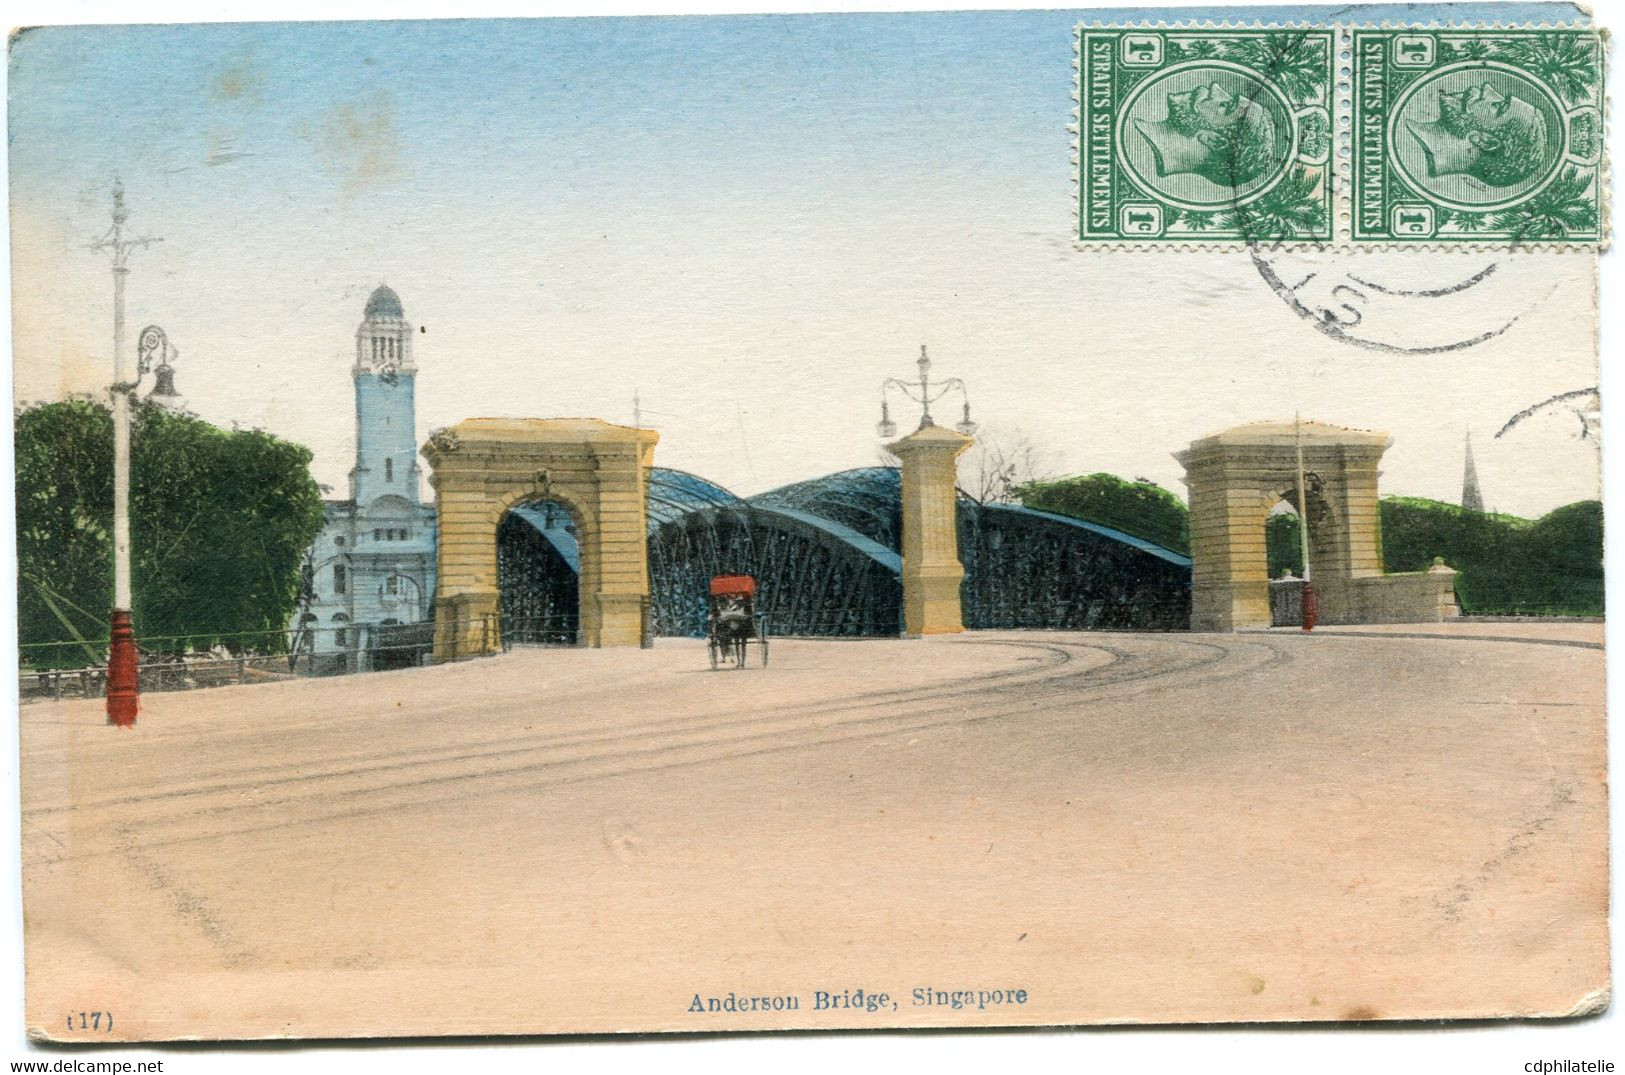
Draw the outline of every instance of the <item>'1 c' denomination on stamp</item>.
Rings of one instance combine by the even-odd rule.
[[[1334,234],[1331,184],[1333,31],[1329,29],[1100,29],[1078,28],[1078,241],[1083,242],[1275,243],[1285,241],[1329,242]]]
[[[1382,30],[1354,30],[1352,238],[1355,242],[1542,243],[1597,244],[1603,239],[1603,52],[1600,34],[1593,30]]]

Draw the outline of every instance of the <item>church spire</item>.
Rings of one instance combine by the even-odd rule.
[[[1466,438],[1465,462],[1461,506],[1465,509],[1480,512],[1484,511],[1484,507],[1472,452],[1470,430]]]

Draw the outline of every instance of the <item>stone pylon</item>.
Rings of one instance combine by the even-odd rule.
[[[1321,623],[1366,623],[1347,599],[1353,579],[1382,576],[1378,482],[1380,459],[1392,440],[1385,434],[1309,421],[1252,423],[1199,439],[1174,457],[1184,465],[1189,492],[1192,559],[1192,630],[1227,631],[1271,625],[1266,529],[1268,513],[1277,501],[1298,504],[1296,455],[1301,451],[1307,482],[1308,531],[1314,587],[1320,599]]]
[[[1440,563],[1426,572],[1384,573],[1378,485],[1381,457],[1392,442],[1386,434],[1314,422],[1255,422],[1200,439],[1175,456],[1185,467],[1190,496],[1190,526],[1192,557],[1192,631],[1225,631],[1270,627],[1272,619],[1266,528],[1270,511],[1280,500],[1296,506],[1300,499],[1297,459],[1301,451],[1312,577],[1322,624],[1438,622],[1457,615],[1454,587],[1455,571]]]
[[[910,435],[886,446],[901,462],[902,552],[902,578],[905,636],[916,637],[929,634],[954,633],[964,631],[960,590],[965,571],[958,557],[956,459],[971,447],[974,438],[930,424]]]
[[[658,433],[588,418],[540,419],[473,418],[434,433],[421,451],[433,470],[439,527],[434,660],[451,660],[492,652],[501,648],[501,585],[497,535],[502,518],[515,504],[554,501],[570,514],[579,543],[579,644],[588,647],[637,646],[643,641],[649,591],[647,556],[647,485]]]

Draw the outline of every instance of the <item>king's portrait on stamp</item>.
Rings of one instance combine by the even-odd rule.
[[[1325,241],[1332,237],[1332,183],[1329,174],[1332,39],[1330,31],[1186,30],[1107,30],[1079,28],[1078,239],[1085,243],[1160,240],[1244,242]]]
[[[1601,241],[1602,50],[1600,36],[1592,30],[1487,30],[1443,32],[1414,30],[1355,30],[1354,43],[1352,238],[1357,242],[1531,243],[1535,242],[1596,243]]]

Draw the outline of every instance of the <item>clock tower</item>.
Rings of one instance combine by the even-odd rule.
[[[388,287],[380,284],[366,303],[363,319],[356,332],[356,355],[354,367],[357,443],[356,465],[351,472],[351,499],[359,508],[382,496],[399,496],[414,505],[419,504],[419,469],[415,427],[414,385],[416,369],[412,356],[412,325],[406,321],[398,295]]]

